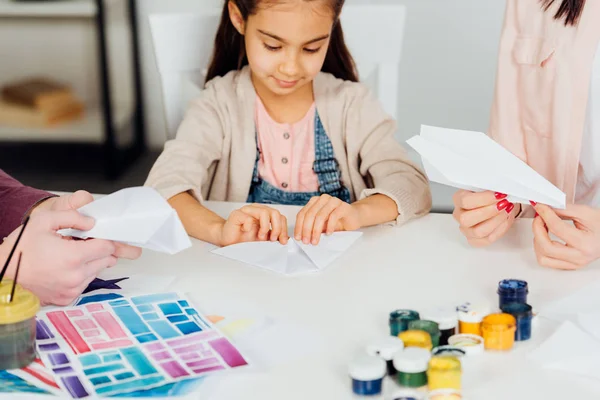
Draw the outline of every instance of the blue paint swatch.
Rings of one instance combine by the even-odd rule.
[[[129,347],[131,348],[120,349],[121,353],[123,356],[129,363],[136,372],[141,376],[150,375],[158,372],[154,367],[153,367],[151,363],[139,348],[135,347]]]
[[[158,338],[153,334],[144,334],[142,335],[136,336],[136,340],[137,339],[139,343],[146,343],[158,340]]]
[[[49,394],[48,392],[35,386],[20,378],[12,374],[5,371],[0,371],[0,393],[28,393]]]
[[[159,315],[156,313],[152,312],[150,313],[142,314],[143,319],[146,321],[151,321],[160,319]]]
[[[86,354],[88,355],[80,356],[79,360],[83,367],[87,367],[100,364],[101,360],[99,356],[95,354]]]
[[[121,359],[121,358],[120,354],[116,353],[111,353],[113,354],[108,354],[103,356],[103,361],[107,363],[110,362],[120,361]]]
[[[161,376],[155,376],[127,382],[110,385],[105,386],[96,390],[97,394],[101,395],[109,393],[114,391],[127,390],[138,389],[147,386],[156,384],[162,382],[165,378]]]
[[[189,307],[188,301],[186,300],[179,300],[178,302],[180,306],[185,307]]]
[[[115,306],[129,305],[128,301],[123,299],[119,300],[109,301],[109,304],[114,307]]]
[[[153,321],[148,323],[154,331],[161,337],[164,339],[168,339],[181,336],[168,322],[164,321]]]
[[[167,317],[168,321],[172,323],[175,323],[187,321],[190,319],[188,317],[182,314],[180,315],[175,315],[169,316]]]
[[[140,313],[154,312],[154,308],[151,306],[153,305],[138,305],[136,307]]]
[[[84,373],[88,376],[92,375],[103,374],[105,373],[120,370],[125,368],[122,364],[111,364],[113,365],[109,365],[97,367],[86,369],[84,369]]]
[[[131,378],[135,376],[132,372],[123,372],[125,373],[121,373],[114,375],[114,378],[118,380],[123,380]]]
[[[182,314],[183,311],[181,309],[177,303],[163,303],[165,304],[160,304],[158,305],[161,310],[165,316],[171,315]]]
[[[119,294],[113,293],[109,293],[105,294],[99,294],[87,296],[80,298],[76,305],[82,305],[90,303],[94,303],[123,298],[123,296]]]
[[[100,376],[92,378],[91,377],[90,382],[95,386],[104,384],[112,382],[111,381],[111,379],[109,377],[105,376]]]
[[[196,315],[198,314],[196,310],[192,308],[186,308],[185,311],[187,315]]]
[[[147,333],[152,333],[148,327],[142,320],[132,307],[128,306],[124,306],[122,307],[117,307],[113,309],[115,313],[133,335],[137,335]]]
[[[147,295],[134,297],[130,300],[136,305],[153,304],[153,303],[169,301],[173,301],[177,300],[179,296],[175,293],[166,293],[164,294],[157,294]]]
[[[203,330],[196,324],[197,323],[192,322],[188,322],[184,323],[176,324],[177,328],[185,335],[192,334],[190,333],[199,332]]]

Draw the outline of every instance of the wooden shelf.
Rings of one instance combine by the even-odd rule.
[[[64,0],[31,2],[18,2],[10,0],[0,0],[0,17],[45,18],[90,18],[97,15],[97,7],[94,0]],[[105,0],[106,6],[117,3],[120,0]]]
[[[89,107],[83,119],[55,127],[38,129],[34,128],[24,128],[0,125],[0,142],[57,142],[103,144],[105,136],[102,113],[100,107]],[[113,115],[115,123],[115,131],[118,131],[127,125],[132,116],[131,107],[118,107]]]

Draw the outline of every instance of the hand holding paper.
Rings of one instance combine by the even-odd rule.
[[[420,135],[410,139],[406,142],[421,155],[426,173],[431,181],[450,186],[475,192],[487,190],[507,194],[509,202],[527,204],[532,201],[563,210],[566,205],[566,195],[524,162],[483,133],[449,129],[426,126],[422,126]]]
[[[60,231],[61,235],[82,238],[93,238],[110,240],[165,253],[174,254],[191,246],[190,240],[176,212],[154,189],[142,187],[124,189],[95,201],[79,209],[80,214],[95,218],[95,226],[89,231],[83,231],[68,229]]]
[[[216,254],[275,272],[287,275],[294,275],[321,271],[351,247],[362,234],[361,232],[337,232],[330,236],[322,235],[319,245],[306,245],[299,241],[292,239],[285,245],[275,242],[247,242],[216,249],[211,252]]]

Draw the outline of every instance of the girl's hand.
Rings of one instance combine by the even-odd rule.
[[[541,266],[568,270],[579,269],[600,258],[600,210],[584,205],[567,205],[566,210],[554,210],[548,206],[532,203],[538,214],[533,222],[534,246],[538,262]],[[549,232],[562,240],[565,244],[551,240]],[[573,221],[573,224],[563,222],[561,218]]]
[[[302,210],[298,213],[295,228],[294,235],[295,239],[301,241],[306,244],[312,243],[314,246],[318,244],[322,233],[331,234],[336,231],[351,231],[361,228],[359,205],[351,205],[339,199],[326,194],[317,197],[313,197]]]
[[[455,219],[460,225],[460,229],[471,245],[475,247],[482,247],[490,245],[502,237],[509,229],[513,224],[521,208],[519,204],[516,206],[506,200],[506,195],[489,191],[477,193],[463,190],[459,190],[453,197],[455,208],[453,215]]]
[[[233,211],[227,220],[223,222],[220,228],[220,239],[219,243],[222,247],[237,243],[253,241],[278,241],[282,244],[286,245],[289,239],[287,232],[287,219],[276,210],[266,206],[258,204],[254,204],[245,206],[238,210]]]

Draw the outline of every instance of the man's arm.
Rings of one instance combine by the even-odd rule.
[[[0,169],[0,242],[20,225],[25,216],[30,212],[32,208],[44,200],[54,196],[50,193],[29,187],[22,184],[10,176]]]

